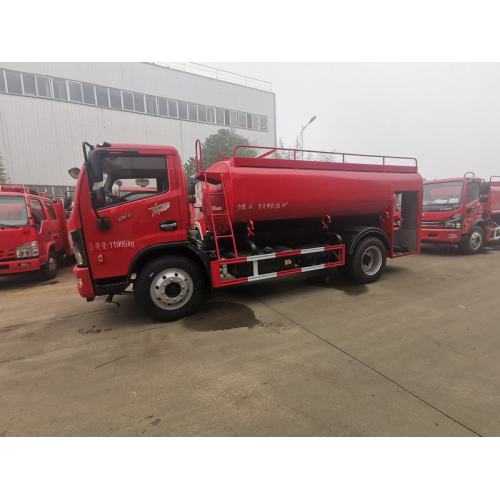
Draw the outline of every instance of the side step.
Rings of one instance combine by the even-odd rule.
[[[266,254],[262,254],[228,259],[218,259],[211,262],[211,278],[213,287],[218,288],[237,284],[246,283],[291,275],[311,271],[340,267],[345,265],[345,244],[338,244],[320,247],[299,249],[295,250],[288,250]],[[319,264],[304,266],[296,265],[292,268],[273,272],[260,273],[259,262],[266,261],[276,261],[281,260],[287,257],[292,257],[307,254],[314,254],[323,255],[327,258],[327,262]],[[227,265],[247,264],[252,262],[252,272],[248,276],[235,278],[227,273]]]

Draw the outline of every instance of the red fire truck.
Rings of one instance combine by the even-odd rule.
[[[162,321],[180,318],[196,310],[207,290],[319,270],[346,267],[356,283],[375,282],[383,272],[387,257],[397,257],[417,253],[420,247],[419,229],[422,210],[422,183],[415,158],[405,158],[329,153],[328,161],[321,161],[322,152],[307,152],[278,148],[252,147],[253,155],[249,155],[248,146],[236,148],[232,157],[218,162],[202,171],[201,147],[197,141],[197,181],[195,195],[188,195],[187,184],[180,156],[175,148],[167,146],[124,145],[104,143],[95,147],[84,142],[84,163],[78,177],[73,210],[69,226],[77,263],[74,269],[79,293],[90,301],[96,296],[126,293],[131,284],[139,308],[154,318]],[[402,222],[394,224],[395,206],[398,201]],[[136,181],[141,190],[125,190]]]
[[[62,200],[52,200],[43,193],[38,193],[21,185],[0,185],[0,276],[24,272],[39,271],[42,277],[49,279],[56,277],[59,258],[72,252],[69,242],[65,213],[65,208]]]
[[[473,172],[469,172],[463,177],[425,181],[424,186],[424,194],[421,238],[424,243],[453,244],[458,245],[462,252],[469,254],[477,254],[486,243],[500,240],[500,177],[491,177],[489,182],[475,176]]]

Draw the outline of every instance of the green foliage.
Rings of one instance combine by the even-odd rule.
[[[4,184],[7,183],[8,179],[7,169],[1,153],[0,154],[0,184]]]
[[[217,133],[213,134],[206,138],[202,144],[202,149],[203,169],[207,168],[214,163],[226,157],[232,157],[235,146],[240,145],[248,145],[248,141],[245,137],[230,129],[219,129]],[[186,162],[184,166],[186,174],[190,180],[193,178],[196,170],[195,157],[190,157]],[[250,156],[255,156],[254,150],[250,149],[245,149],[240,152],[241,155]]]

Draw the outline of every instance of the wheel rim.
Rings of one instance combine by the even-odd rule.
[[[54,256],[50,256],[48,262],[48,268],[50,273],[54,273],[56,270],[57,264],[56,259]]]
[[[378,273],[381,268],[383,260],[382,252],[377,246],[371,246],[366,248],[362,255],[361,261],[362,265],[363,272],[368,276],[372,276]]]
[[[482,245],[482,234],[478,231],[474,231],[471,235],[470,242],[471,250],[476,251],[480,249]]]
[[[159,273],[154,277],[150,286],[150,294],[153,301],[157,307],[166,310],[173,310],[178,309],[188,303],[192,296],[194,287],[191,276],[184,270],[176,268],[169,268]]]

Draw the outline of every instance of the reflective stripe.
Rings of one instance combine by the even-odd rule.
[[[301,272],[306,272],[310,271],[323,269],[325,268],[325,264],[322,264],[318,265],[310,266],[302,268],[301,267]]]
[[[271,253],[267,254],[257,255],[247,257],[247,261],[250,262],[254,261],[263,260],[274,258],[276,257],[276,253]]]
[[[277,277],[277,273],[275,272],[271,273],[269,273],[261,275],[256,276],[252,276],[248,277],[248,280],[249,282],[254,281]]]
[[[325,251],[325,247],[318,247],[314,248],[304,249],[301,250],[301,254],[305,254],[321,252]]]

